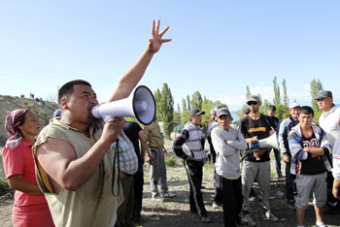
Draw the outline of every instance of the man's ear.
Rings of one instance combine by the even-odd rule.
[[[64,97],[63,99],[62,97],[60,104],[62,108],[63,109],[67,109],[68,103],[68,99]]]

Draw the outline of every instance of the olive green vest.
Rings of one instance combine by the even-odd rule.
[[[113,195],[111,189],[113,169],[113,159],[111,151],[106,153],[102,161],[95,171],[92,177],[75,191],[69,191],[63,188],[59,194],[54,194],[46,173],[37,161],[36,154],[36,148],[40,145],[47,142],[47,138],[54,138],[68,142],[72,146],[77,157],[83,156],[95,143],[100,138],[101,130],[93,135],[91,129],[91,139],[79,131],[54,119],[54,121],[42,130],[33,148],[33,153],[35,158],[36,174],[39,186],[44,193],[49,205],[55,226],[60,227],[113,227],[117,219],[117,209],[124,199],[121,188],[119,191],[122,192],[117,197]],[[115,182],[115,188],[114,192],[118,192],[118,184]]]

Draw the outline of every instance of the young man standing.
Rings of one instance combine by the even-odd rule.
[[[278,218],[271,212],[269,200],[270,186],[270,164],[269,149],[265,148],[262,148],[246,156],[243,163],[242,180],[243,193],[244,198],[243,203],[243,222],[247,222],[250,226],[257,225],[250,216],[249,211],[249,194],[253,183],[256,179],[263,193],[262,200],[263,207],[265,211],[265,216],[272,221],[278,221]],[[249,97],[247,101],[247,104],[250,110],[250,114],[241,120],[241,132],[244,136],[248,144],[257,143],[258,140],[266,138],[270,136],[270,132],[275,126],[270,117],[261,114],[260,111],[261,102],[259,97],[254,95]]]
[[[216,153],[216,161],[215,165],[216,173],[216,178],[218,178],[222,185],[218,189],[222,199],[224,219],[224,227],[237,227],[241,223],[241,219],[240,215],[242,208],[243,199],[242,192],[240,161],[240,150],[243,150],[247,148],[247,144],[243,136],[240,131],[230,126],[231,120],[230,113],[227,108],[222,108],[217,110],[216,116],[219,126],[212,130],[212,135],[211,133],[212,140]]]
[[[176,155],[184,160],[184,164],[188,177],[190,188],[189,200],[190,202],[190,212],[194,214],[198,214],[201,218],[202,222],[206,223],[210,223],[211,219],[209,218],[204,204],[201,190],[202,186],[202,180],[203,174],[202,169],[204,164],[207,159],[207,153],[203,150],[205,141],[203,135],[202,128],[201,130],[202,115],[206,113],[197,109],[194,109],[189,111],[190,121],[186,124],[181,132],[175,140],[173,144],[174,151]]]
[[[329,162],[327,156],[333,150],[328,139],[325,131],[320,127],[312,123],[314,115],[314,112],[312,108],[308,106],[304,106],[299,109],[298,118],[299,124],[293,128],[289,134],[289,145],[292,156],[292,160],[291,173],[296,175],[297,198],[295,203],[296,209],[297,223],[298,227],[302,227],[304,219],[305,211],[308,206],[310,192],[313,191],[315,212],[316,216],[316,226],[321,227],[325,227],[323,220],[323,209],[327,200],[327,184],[326,180],[327,176],[327,171],[331,171],[331,167]]]
[[[276,106],[274,105],[269,105],[267,112],[268,116],[272,118],[272,120],[274,123],[276,127],[274,129],[278,136],[280,124],[281,123],[279,119],[276,117],[275,116],[276,110]],[[282,178],[281,165],[281,154],[280,150],[274,149],[275,148],[271,149],[274,151],[275,161],[276,166],[277,178]]]
[[[153,160],[153,164],[151,165],[149,170],[150,178],[150,186],[152,195],[151,195],[153,199],[159,199],[159,197],[164,198],[172,198],[176,196],[176,195],[168,191],[167,179],[167,175],[165,161],[165,156],[167,155],[167,151],[164,146],[164,139],[159,126],[157,119],[155,119],[151,124],[143,126],[144,133],[148,148],[150,148],[150,152]],[[161,187],[161,194],[158,193],[158,183]]]
[[[288,204],[289,209],[295,210],[294,184],[295,176],[290,173],[291,165],[291,153],[289,147],[288,135],[292,128],[298,124],[298,111],[300,107],[301,106],[297,103],[292,103],[289,107],[289,111],[290,115],[288,119],[283,120],[280,126],[278,140],[279,138],[280,149],[282,153],[283,157],[283,161],[285,162],[286,186],[285,188],[286,192],[286,196]]]

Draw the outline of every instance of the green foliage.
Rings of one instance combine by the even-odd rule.
[[[277,83],[277,78],[275,75],[273,82],[274,93],[273,104],[276,106],[280,104],[281,104],[280,86]]]
[[[176,158],[173,156],[170,157],[166,159],[165,160],[165,165],[168,167],[175,167],[176,165]]]
[[[181,115],[181,124],[184,124],[188,122],[189,120],[189,110],[184,110]]]
[[[186,98],[187,98],[187,109],[190,110],[192,109],[191,104],[190,96],[188,94]]]
[[[154,96],[156,104],[156,117],[157,119],[161,119],[160,113],[161,97],[161,93],[159,89],[158,88],[154,94]]]
[[[283,92],[283,105],[286,106],[288,105],[289,101],[287,90],[286,81],[284,78],[282,82]]]
[[[320,111],[318,111],[314,112],[314,116],[313,121],[314,123],[319,124],[319,119],[322,113],[321,109]]]
[[[246,104],[244,104],[240,110],[236,111],[236,114],[240,120],[241,119],[243,118],[243,112],[247,107],[248,109],[248,105]]]
[[[314,79],[311,82],[310,86],[310,90],[312,98],[312,107],[314,111],[315,112],[319,112],[320,110],[318,106],[317,101],[315,100],[319,91],[323,90],[323,86],[319,79],[318,80]]]
[[[161,101],[159,107],[159,118],[163,123],[163,128],[165,135],[169,138],[172,131],[173,126],[174,126],[173,122],[174,104],[173,98],[170,89],[166,83],[164,83],[163,86],[161,97]]]
[[[184,111],[188,110],[186,100],[184,97],[182,100],[182,110]]]
[[[267,115],[267,111],[270,104],[271,105],[271,103],[270,103],[265,99],[262,103],[262,105],[260,107],[260,112],[265,115]]]
[[[193,95],[192,94],[191,104],[191,108],[193,109],[197,109],[201,110],[202,108],[202,99],[201,95],[199,91],[195,91]]]

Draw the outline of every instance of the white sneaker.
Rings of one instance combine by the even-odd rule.
[[[166,193],[161,193],[161,195],[159,195],[163,198],[171,198],[176,197],[176,194],[168,193],[170,192],[164,192]]]
[[[162,199],[159,195],[159,193],[152,192],[152,200],[157,201],[162,201]]]
[[[328,226],[323,223],[325,222],[317,222],[316,225],[316,227],[326,227]]]
[[[266,211],[265,215],[268,220],[273,221],[275,222],[279,220],[276,216],[272,214],[270,210]]]
[[[220,204],[215,202],[214,201],[212,205],[213,207],[213,208],[217,209],[222,207],[222,204]]]
[[[241,221],[242,224],[250,226],[256,226],[256,222],[250,217],[250,214],[246,214],[246,216],[245,214]]]

